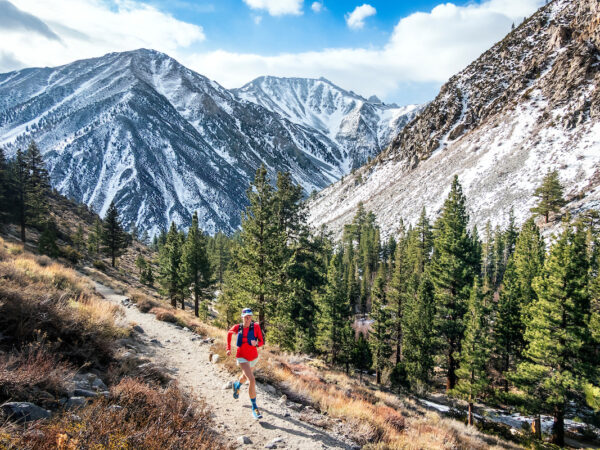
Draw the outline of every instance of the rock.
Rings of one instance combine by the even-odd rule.
[[[265,448],[269,449],[273,449],[278,447],[277,446],[275,443],[271,442],[270,442],[266,444],[265,443]]]
[[[233,383],[232,381],[229,381],[225,383],[222,388],[224,390],[232,389]]]
[[[75,397],[86,397],[90,398],[95,397],[98,395],[96,392],[90,390],[82,389],[74,389],[73,393]]]
[[[72,414],[70,417],[71,421],[76,422],[81,422],[81,420],[82,420],[80,416],[75,414]]]
[[[279,398],[278,402],[281,404],[284,404],[285,405],[287,400],[287,396],[284,394]]]
[[[212,354],[211,362],[214,364],[218,363],[220,359],[220,356],[218,354],[214,354],[213,356]]]
[[[123,410],[123,407],[119,405],[111,405],[107,408],[111,411],[119,411]]]
[[[249,444],[253,443],[252,442],[247,436],[243,435],[237,438],[237,442],[244,445]]]
[[[145,333],[142,327],[138,325],[134,325],[132,329],[138,333],[143,334]]]
[[[191,330],[187,327],[185,327],[184,326],[183,331],[189,331]]]
[[[98,391],[105,391],[107,390],[107,386],[105,384],[101,379],[98,378],[91,383],[91,387]]]
[[[86,397],[79,397],[75,396],[69,398],[66,403],[65,406],[66,409],[77,409],[82,407],[86,405],[87,401]]]
[[[206,344],[207,344],[211,343],[211,339],[209,338],[207,338],[202,341],[202,342]]]
[[[199,338],[195,336],[191,338],[191,341],[194,342],[198,340],[199,340]]]
[[[155,339],[151,339],[150,342],[151,343],[160,345],[161,344],[159,340]]]
[[[30,402],[9,402],[0,406],[0,408],[7,418],[13,421],[20,422],[25,422],[34,421],[51,417],[50,412]]]
[[[272,385],[268,384],[264,384],[263,386],[264,390],[271,394],[275,395],[277,392],[277,390]]]
[[[294,402],[290,402],[288,406],[291,409],[295,411],[300,411],[303,409],[303,405]]]
[[[275,438],[270,442],[277,443],[283,442],[283,438],[281,437],[277,437]]]
[[[289,412],[287,411],[285,411],[283,415],[285,417],[289,417],[291,416]]]

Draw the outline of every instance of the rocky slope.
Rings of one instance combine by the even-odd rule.
[[[180,225],[188,225],[193,211],[198,211],[202,226],[210,233],[217,230],[234,231],[239,225],[241,211],[245,204],[245,191],[257,168],[264,163],[273,177],[277,171],[290,171],[295,181],[308,192],[321,189],[345,174],[350,166],[348,152],[340,143],[332,139],[328,130],[313,128],[307,124],[295,122],[253,102],[241,100],[218,84],[186,68],[173,59],[159,52],[143,50],[109,54],[99,58],[79,61],[56,68],[27,69],[0,75],[0,143],[11,156],[20,148],[24,149],[32,139],[37,140],[49,166],[52,184],[62,193],[90,206],[103,215],[111,201],[115,201],[127,225],[135,222],[140,229],[156,233],[174,221]],[[363,132],[358,129],[354,139],[361,141]]]
[[[483,225],[488,219],[496,224],[504,221],[510,208],[514,207],[517,219],[523,222],[534,202],[531,195],[548,169],[558,169],[570,203],[567,208],[575,211],[600,206],[600,94],[598,88],[600,77],[600,6],[596,0],[555,0],[542,8],[469,66],[446,83],[435,100],[393,140],[389,149],[382,153],[370,164],[321,192],[311,204],[311,223],[316,226],[323,224],[338,232],[343,224],[350,221],[359,201],[376,213],[385,234],[393,233],[401,217],[412,223],[425,205],[431,215],[437,214],[449,189],[452,177],[458,175],[469,201],[468,205],[474,224]]]
[[[325,79],[285,78],[268,76],[258,78],[242,87],[233,91],[237,97],[253,102],[279,114],[294,123],[318,130],[340,146],[345,159],[345,173],[362,165],[385,149],[402,128],[415,117],[422,107],[415,105],[400,107],[394,104],[386,105],[374,96],[368,100],[354,93],[342,89]]]

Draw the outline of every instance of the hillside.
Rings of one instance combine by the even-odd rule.
[[[333,140],[334,131],[291,120],[258,104],[240,99],[218,84],[188,69],[166,55],[152,50],[139,49],[76,62],[55,68],[26,69],[0,75],[0,143],[11,157],[18,148],[25,149],[32,138],[37,142],[49,167],[52,184],[59,192],[89,206],[103,216],[113,199],[123,215],[124,222],[156,234],[174,221],[179,225],[189,225],[193,211],[198,211],[203,228],[211,233],[221,230],[232,233],[239,226],[245,191],[259,166],[264,163],[272,176],[278,171],[289,171],[307,194],[328,185],[375,154],[389,142],[392,132],[377,132],[378,146],[357,151],[351,146],[370,138],[371,129],[360,126],[348,132],[344,140]],[[403,126],[403,111],[398,111],[389,129],[395,132]],[[389,118],[373,116],[369,126],[388,128]],[[334,114],[342,116],[344,105],[330,104]]]
[[[548,170],[557,168],[569,203],[566,208],[575,212],[600,205],[599,174],[600,120],[598,107],[599,57],[600,34],[597,2],[589,0],[555,0],[542,8],[465,69],[447,82],[433,102],[395,138],[389,148],[354,174],[322,191],[310,204],[310,222],[317,227],[324,223],[338,234],[343,224],[350,221],[359,202],[376,214],[384,234],[394,233],[401,218],[414,223],[424,205],[432,217],[438,213],[454,175],[458,175],[469,201],[468,207],[473,222],[481,227],[488,219],[494,224],[504,223],[512,206],[519,224],[527,218],[534,201],[532,193]]]

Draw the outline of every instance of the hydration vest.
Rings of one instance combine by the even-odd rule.
[[[253,340],[257,340],[257,339],[255,335],[255,330],[256,322],[252,321],[249,328],[247,336],[247,341],[248,345],[251,345],[251,341]],[[243,340],[243,331],[244,329],[243,324],[239,324],[237,339],[237,346],[238,348],[242,346]]]

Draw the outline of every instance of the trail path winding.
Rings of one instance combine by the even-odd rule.
[[[201,342],[195,334],[171,324],[156,320],[154,315],[142,313],[135,307],[123,308],[125,315],[124,321],[137,323],[145,332],[138,335],[143,345],[137,351],[152,360],[169,368],[175,375],[181,387],[202,397],[207,403],[212,411],[217,430],[233,445],[245,448],[275,448],[298,449],[350,449],[356,447],[349,439],[330,430],[326,430],[300,420],[301,414],[280,403],[279,397],[272,387],[257,385],[258,403],[264,418],[260,421],[253,420],[246,386],[241,389],[239,401],[232,399],[232,389],[223,390],[223,385],[234,378],[225,369],[216,364],[209,363],[210,345]],[[94,282],[96,291],[108,300],[120,305],[127,297],[118,294],[110,287]],[[246,436],[251,440],[250,444],[243,445],[238,442],[239,436]]]

